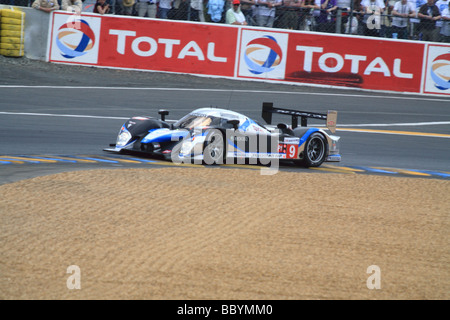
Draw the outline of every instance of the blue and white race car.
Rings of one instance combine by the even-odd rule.
[[[136,153],[178,162],[190,162],[206,164],[241,163],[258,163],[265,164],[274,159],[281,161],[290,161],[305,167],[318,167],[325,161],[341,161],[338,145],[340,137],[333,135],[336,129],[337,111],[330,111],[326,114],[300,111],[273,107],[273,102],[264,102],[262,109],[262,118],[268,123],[264,125],[240,113],[225,109],[215,108],[202,108],[194,110],[179,120],[166,120],[169,111],[159,110],[160,119],[147,116],[138,116],[130,118],[121,127],[115,144],[111,144],[105,151],[131,154]],[[280,123],[272,125],[272,113],[287,115],[292,118],[292,124]],[[307,118],[312,118],[326,121],[327,127],[331,133],[327,133],[326,129],[307,126]]]

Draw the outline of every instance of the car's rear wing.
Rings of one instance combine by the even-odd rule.
[[[289,109],[279,108],[274,108],[272,102],[263,102],[262,111],[262,117],[268,124],[272,124],[272,114],[274,113],[288,115],[292,116],[292,129],[298,127],[298,118],[300,117],[301,120],[300,125],[303,126],[307,126],[307,119],[310,118],[325,120],[327,124],[327,128],[333,133],[335,133],[336,129],[337,115],[337,111],[329,110],[326,114],[322,113],[316,113]]]

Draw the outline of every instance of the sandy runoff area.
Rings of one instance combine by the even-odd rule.
[[[280,172],[271,176],[261,175],[259,170],[172,167],[147,169],[107,169],[61,173],[0,185],[0,299],[346,299],[450,299],[449,248],[450,181],[434,179],[391,177],[373,175],[294,172]]]

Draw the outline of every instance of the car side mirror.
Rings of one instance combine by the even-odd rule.
[[[227,123],[232,125],[235,130],[237,130],[239,125],[240,121],[236,119],[231,119],[233,120],[228,120]]]
[[[164,110],[162,109],[158,111],[158,114],[162,115],[161,116],[161,120],[164,121],[165,121],[165,116],[169,114],[169,111],[168,110]]]

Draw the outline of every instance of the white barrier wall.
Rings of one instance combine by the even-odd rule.
[[[24,12],[25,12],[25,40],[24,44],[25,50],[25,56],[31,59],[40,60],[45,61],[47,48],[49,23],[50,19],[50,14],[30,8],[26,7],[14,7],[16,8]],[[7,9],[12,7],[5,5],[0,5],[0,9]]]
[[[154,19],[114,15],[102,15],[83,13],[80,17],[60,10],[49,14],[25,7],[26,15],[25,55],[29,58],[61,63],[115,68],[183,73],[238,79],[357,88],[362,89],[450,96],[450,44],[333,34],[252,27],[229,26],[224,24]]]

